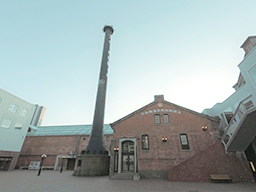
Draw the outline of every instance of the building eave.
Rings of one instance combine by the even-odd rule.
[[[240,47],[241,48],[243,48],[248,42],[251,38],[255,38],[256,36],[249,36]]]
[[[114,126],[119,123],[131,117],[147,108],[157,103],[157,101],[154,101],[146,105],[141,108],[140,108],[137,110],[127,115],[112,123],[110,123],[110,125],[113,129],[113,125]]]
[[[207,115],[191,110],[175,104],[164,100],[163,98],[162,101],[162,102],[172,106],[174,107],[182,110],[193,114],[201,117],[204,118],[217,122],[219,122],[219,119],[215,117],[211,117]],[[114,126],[119,123],[133,116],[138,113],[142,112],[145,109],[157,103],[156,99],[155,101],[152,102],[147,105],[146,105],[131,113],[116,121],[112,123],[110,123],[110,125],[112,128],[113,130],[113,126]]]
[[[177,105],[173,103],[166,101],[163,102],[166,103],[175,107],[182,110],[193,114],[201,117],[204,118],[217,122],[219,122],[219,119],[215,117],[213,117],[197,112],[187,108],[183,107],[179,105]]]

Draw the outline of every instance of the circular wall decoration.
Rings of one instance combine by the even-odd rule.
[[[160,103],[158,105],[159,108],[163,107],[163,105],[164,104]]]

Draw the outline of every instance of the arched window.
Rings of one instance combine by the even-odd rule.
[[[145,134],[143,135],[142,136],[142,150],[149,150],[149,136]]]
[[[155,123],[156,124],[160,124],[161,123],[160,118],[160,116],[161,115],[158,114],[154,115]]]
[[[189,146],[187,135],[188,134],[183,133],[181,135],[180,133],[180,138],[182,149],[190,149]]]
[[[169,124],[170,123],[169,119],[169,115],[168,114],[164,114],[163,116],[164,124]]]
[[[134,152],[134,142],[132,141],[126,141],[122,143],[122,152],[128,153],[132,152],[130,153]]]
[[[81,160],[78,160],[77,166],[81,167],[82,160],[81,162]]]

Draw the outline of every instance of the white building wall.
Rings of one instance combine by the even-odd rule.
[[[221,113],[226,112],[230,112],[234,113],[237,108],[237,107],[241,101],[247,97],[252,94],[252,88],[245,84],[241,87],[234,93],[229,97],[222,103],[218,103],[214,105],[211,109],[206,109],[202,112],[210,116],[220,116]],[[254,95],[255,97],[255,94]]]
[[[244,59],[238,66],[245,80],[247,85],[251,90],[250,93],[251,91],[254,96],[256,95],[256,45],[251,51],[251,52],[246,55]]]
[[[0,151],[5,151],[20,152],[22,146],[24,141],[32,118],[35,110],[36,106],[25,101],[1,89],[0,90]]]
[[[225,112],[230,112],[234,113],[236,110],[239,103],[247,97],[251,95],[250,101],[251,100],[252,100],[255,106],[256,104],[256,47],[254,47],[251,51],[251,52],[247,54],[242,62],[238,66],[243,77],[246,82],[246,83],[239,88],[229,97],[223,102],[222,103],[218,103],[215,105],[210,109],[206,109],[201,113],[211,116],[219,116],[221,119],[221,115]]]

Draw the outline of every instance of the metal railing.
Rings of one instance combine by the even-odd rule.
[[[233,141],[243,122],[244,121],[247,114],[247,111],[254,109],[256,107],[253,103],[252,99],[252,95],[251,95],[247,97],[240,102],[235,112],[228,125],[225,129],[224,133],[221,139],[225,147],[225,149],[227,152],[230,145]]]

